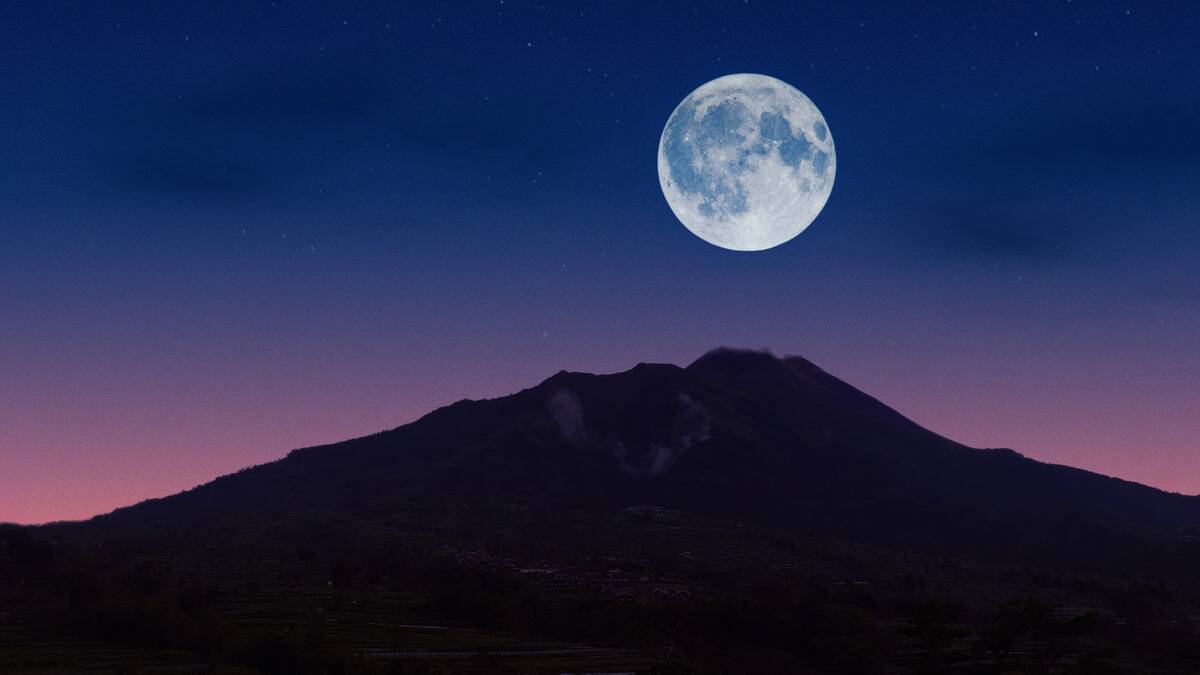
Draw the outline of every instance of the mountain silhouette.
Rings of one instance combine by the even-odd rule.
[[[972,449],[930,431],[802,358],[718,348],[685,367],[645,363],[609,376],[564,371],[509,397],[454,403],[399,428],[343,442],[303,449],[175,495],[136,504],[87,521],[34,527],[0,526],[0,671],[86,672],[370,673],[844,673],[1200,673],[1200,603],[1195,570],[1200,568],[1200,500],[1065,466],[1036,462],[1008,449]]]
[[[721,348],[708,353],[686,367],[645,363],[611,376],[561,371],[535,387],[498,399],[457,402],[393,430],[339,443],[295,450],[281,460],[251,468],[170,497],[147,501],[82,523],[51,526],[65,534],[89,538],[173,531],[226,533],[274,522],[348,520],[368,514],[406,513],[414,520],[484,531],[514,523],[551,522],[565,514],[584,519],[640,504],[906,550],[1004,560],[1187,573],[1200,558],[1193,536],[1200,521],[1200,500],[1073,468],[1036,462],[1008,449],[973,449],[935,434],[800,357],[778,358],[768,353]]]

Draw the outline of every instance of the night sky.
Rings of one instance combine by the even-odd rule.
[[[1000,447],[1186,493],[1200,493],[1200,12],[1195,2],[882,3],[656,2],[305,3],[240,1],[225,3],[11,2],[0,8],[0,471],[0,521],[34,522],[81,517],[179,490],[301,447],[396,427],[455,399],[499,396],[534,384],[561,369],[612,373],[644,360],[686,363],[719,344],[803,355],[939,433],[975,446]],[[826,209],[799,238],[769,251],[742,254],[707,245],[677,222],[659,190],[655,152],[665,121],[684,95],[710,79],[738,71],[769,74],[798,87],[821,108],[837,143],[838,177]]]

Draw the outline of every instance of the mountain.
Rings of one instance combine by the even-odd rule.
[[[305,521],[342,522],[389,513],[423,527],[432,523],[485,537],[496,530],[540,528],[555,532],[630,506],[644,505],[895,549],[1018,562],[1191,575],[1199,560],[1200,500],[1069,467],[1040,463],[1005,449],[973,449],[937,435],[802,358],[718,348],[687,366],[646,363],[613,375],[560,372],[534,387],[500,399],[456,402],[405,426],[354,440],[293,451],[283,459],[226,476],[186,492],[125,508],[84,523],[51,526],[60,536],[97,539],[174,531],[227,533],[271,523],[284,527]]]
[[[83,522],[28,528],[0,525],[0,673],[206,672],[246,675],[429,673],[833,673],[848,675],[1036,673],[1150,675],[1200,672],[1200,499],[1026,458],[1011,450],[972,449],[930,432],[802,358],[719,348],[686,367],[646,363],[613,375],[560,372],[536,386],[500,399],[457,402],[400,428],[345,442],[291,451],[285,458]]]

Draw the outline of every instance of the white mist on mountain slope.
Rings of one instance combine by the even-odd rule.
[[[558,390],[546,403],[546,407],[564,439],[571,443],[579,443],[586,440],[581,403],[576,395],[568,390]]]
[[[676,395],[678,408],[670,425],[679,437],[669,445],[651,443],[641,452],[630,452],[624,440],[608,435],[601,443],[607,445],[623,470],[632,475],[661,475],[670,469],[687,450],[711,437],[711,416],[702,405],[683,392]],[[573,445],[581,445],[593,436],[585,426],[582,403],[577,395],[566,389],[556,391],[546,402],[545,406],[551,420],[558,428],[563,440]]]

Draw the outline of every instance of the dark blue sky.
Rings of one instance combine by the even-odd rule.
[[[473,3],[9,3],[0,10],[0,455],[0,521],[79,516],[176,489],[304,445],[392,427],[448,400],[505,394],[561,369],[618,370],[644,360],[684,362],[721,343],[801,353],[943,434],[1189,492],[1200,492],[1200,120],[1200,9],[1193,3],[1048,2],[1044,3],[540,3],[497,1]],[[837,143],[838,176],[828,207],[806,232],[781,248],[751,254],[715,249],[676,222],[659,190],[654,155],[665,118],[689,91],[712,78],[737,71],[771,74],[800,88],[822,109]]]

